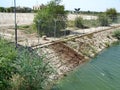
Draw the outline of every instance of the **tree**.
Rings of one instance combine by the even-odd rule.
[[[14,12],[13,7],[8,7],[7,9],[6,7],[6,12]]]
[[[106,10],[106,15],[113,21],[115,21],[117,18],[117,12],[115,8],[111,8]]]
[[[5,8],[4,7],[0,7],[0,12],[4,12],[5,10]]]
[[[58,33],[60,30],[65,28],[66,24],[65,20],[66,18],[66,14],[64,8],[64,6],[63,5],[59,5],[61,1],[62,0],[53,0],[49,2],[45,7],[38,11],[38,12],[34,19],[35,25],[36,29],[37,28],[39,27],[40,29],[39,33],[42,35],[44,34],[48,36],[53,36],[54,31],[55,27],[55,23],[56,25],[56,29]]]

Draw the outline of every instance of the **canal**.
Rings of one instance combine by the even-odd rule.
[[[120,43],[118,44],[112,45],[112,46],[104,50],[94,58],[90,60],[90,61],[85,64],[78,67],[77,69],[70,73],[60,81],[59,82],[56,86],[54,86],[52,90],[120,90]]]

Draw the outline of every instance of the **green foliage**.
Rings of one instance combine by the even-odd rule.
[[[110,22],[109,18],[104,14],[100,14],[98,17],[98,19],[100,26],[109,26]]]
[[[111,8],[106,10],[106,15],[113,21],[115,21],[117,18],[117,12],[115,8]]]
[[[32,34],[37,32],[33,29],[33,25],[21,25],[16,27],[18,28],[18,29],[23,31],[23,32],[27,34]]]
[[[116,30],[115,32],[114,30],[113,37],[115,37],[120,40],[120,30]]]
[[[10,88],[11,84],[10,86],[10,79],[15,72],[16,74],[16,70],[14,66],[15,65],[13,65],[17,55],[17,53],[13,46],[14,45],[11,45],[6,41],[2,39],[0,39],[0,86],[1,90],[6,88]]]
[[[87,27],[95,27],[99,26],[99,24],[98,20],[94,19],[90,19],[92,20],[84,20],[84,25]]]
[[[67,22],[67,26],[70,27],[74,27],[74,21],[70,20],[68,21]]]
[[[6,12],[13,12],[13,9],[11,8],[6,8],[6,10],[5,8]]]
[[[28,49],[23,49],[22,52],[19,52],[19,57],[18,57],[16,62],[18,71],[19,71],[19,74],[23,79],[22,83],[20,87],[21,90],[43,90],[41,89],[45,88],[47,81],[49,77],[49,76],[53,71],[47,62],[45,63],[43,60],[44,57],[42,55],[41,57],[39,56],[34,52]]]
[[[99,23],[98,20],[91,19],[91,20],[84,20],[80,18],[80,20],[79,19],[76,19],[76,21],[75,20],[73,21],[71,20],[67,22],[67,25],[69,27],[89,28],[89,27],[96,27],[99,26]],[[79,26],[79,25],[82,25],[82,26]],[[75,22],[76,22],[76,23]]]
[[[21,90],[41,90],[45,88],[48,83],[49,77],[53,72],[53,70],[50,66],[48,62],[43,61],[44,57],[44,55],[40,57],[40,56],[36,55],[38,54],[32,50],[27,48],[25,49],[24,47],[20,47],[17,49],[15,49],[13,44],[9,43],[6,41],[2,39],[0,39],[0,89],[3,90]]]
[[[63,20],[66,20],[66,15],[64,10],[64,6],[60,5],[59,6],[60,0],[54,0],[52,1],[51,1],[42,9],[38,12],[34,19],[34,21],[36,29],[39,29],[40,31],[39,30],[40,34],[44,35],[42,34],[44,34],[48,36],[53,36],[54,31],[55,27],[55,21],[56,23],[56,29],[59,33],[60,30],[65,28],[66,24],[67,23]]]
[[[16,7],[16,12],[23,13],[29,13],[33,10],[31,8],[27,7]],[[14,8],[12,7],[9,8],[14,12]]]
[[[22,26],[17,26],[18,29],[26,29],[30,27],[29,25],[26,25]]]
[[[95,15],[95,16],[100,14],[104,12],[91,11],[87,10],[89,11],[82,11],[79,13],[84,14],[91,15]]]
[[[29,13],[33,10],[31,8],[27,7],[16,7],[16,12],[24,13],[28,13],[29,11]],[[14,7],[10,7],[4,8],[6,7],[0,7],[0,12],[14,12]]]
[[[79,17],[76,17],[75,20],[75,26],[79,28],[84,28],[83,22],[83,18]]]
[[[4,7],[0,7],[0,12],[4,12],[5,10],[5,8]]]

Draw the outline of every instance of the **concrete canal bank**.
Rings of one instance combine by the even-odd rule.
[[[49,78],[56,80],[57,80],[63,76],[66,76],[68,72],[72,71],[73,70],[78,66],[83,63],[88,61],[91,57],[93,57],[104,49],[110,46],[112,43],[117,41],[117,39],[112,36],[114,31],[117,29],[107,29],[109,30],[105,30],[91,33],[75,37],[74,37],[67,39],[59,41],[57,41],[49,45],[44,46],[37,50],[40,55],[45,54],[46,56],[45,60],[49,62],[50,62],[50,64],[56,72],[57,73],[53,75]],[[119,27],[118,29],[120,30]]]

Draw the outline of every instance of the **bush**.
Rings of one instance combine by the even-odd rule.
[[[36,24],[34,24],[36,29],[39,29],[39,34],[42,35],[52,36],[54,35],[54,31],[55,27],[56,26],[56,29],[58,33],[60,30],[65,28],[66,26],[66,20],[65,22],[66,18],[66,12],[64,10],[64,6],[60,5],[59,5],[58,1],[61,1],[59,0],[53,0],[47,4],[44,8],[39,11],[38,12],[34,19],[34,23]],[[55,26],[55,21],[56,23],[56,24]]]
[[[10,88],[11,87],[10,82],[10,78],[11,80],[12,75],[16,73],[16,69],[13,64],[14,64],[15,58],[16,60],[17,53],[13,46],[15,45],[11,45],[6,41],[2,39],[0,39],[0,88],[1,90],[5,90],[6,88]]]
[[[120,30],[116,30],[115,32],[114,30],[113,37],[115,37],[120,40]]]
[[[21,49],[20,47],[20,52],[18,54],[19,58],[18,56],[16,63],[16,67],[18,71],[21,78],[23,79],[20,87],[20,90],[41,90],[45,88],[47,84],[49,77],[49,75],[51,75],[53,71],[51,67],[50,68],[49,63],[43,61],[44,56],[41,56],[41,57],[36,54],[37,53],[33,51],[28,49],[29,48],[24,49],[23,48],[21,53]]]
[[[115,22],[117,19],[117,12],[115,8],[111,8],[106,10],[106,15],[113,21],[111,22]]]
[[[79,28],[84,28],[83,22],[83,18],[79,17],[75,18],[75,26]]]
[[[100,26],[109,26],[110,25],[110,21],[108,17],[104,14],[100,14],[98,17],[98,19]]]
[[[0,7],[0,12],[5,12],[5,8],[4,7]]]
[[[68,21],[67,22],[67,26],[70,27],[74,27],[74,21],[70,20]]]
[[[40,90],[44,89],[47,85],[48,84],[49,76],[53,73],[53,69],[50,66],[48,62],[43,61],[44,57],[44,55],[40,57],[40,56],[37,55],[37,53],[30,49],[23,47],[18,47],[18,49],[15,49],[15,46],[2,39],[0,39],[0,89],[2,90],[6,90],[10,89],[15,90]]]
[[[85,24],[86,28],[93,27],[98,27],[99,25],[99,23],[97,19],[96,20],[92,19],[90,20],[84,20],[84,26]]]

